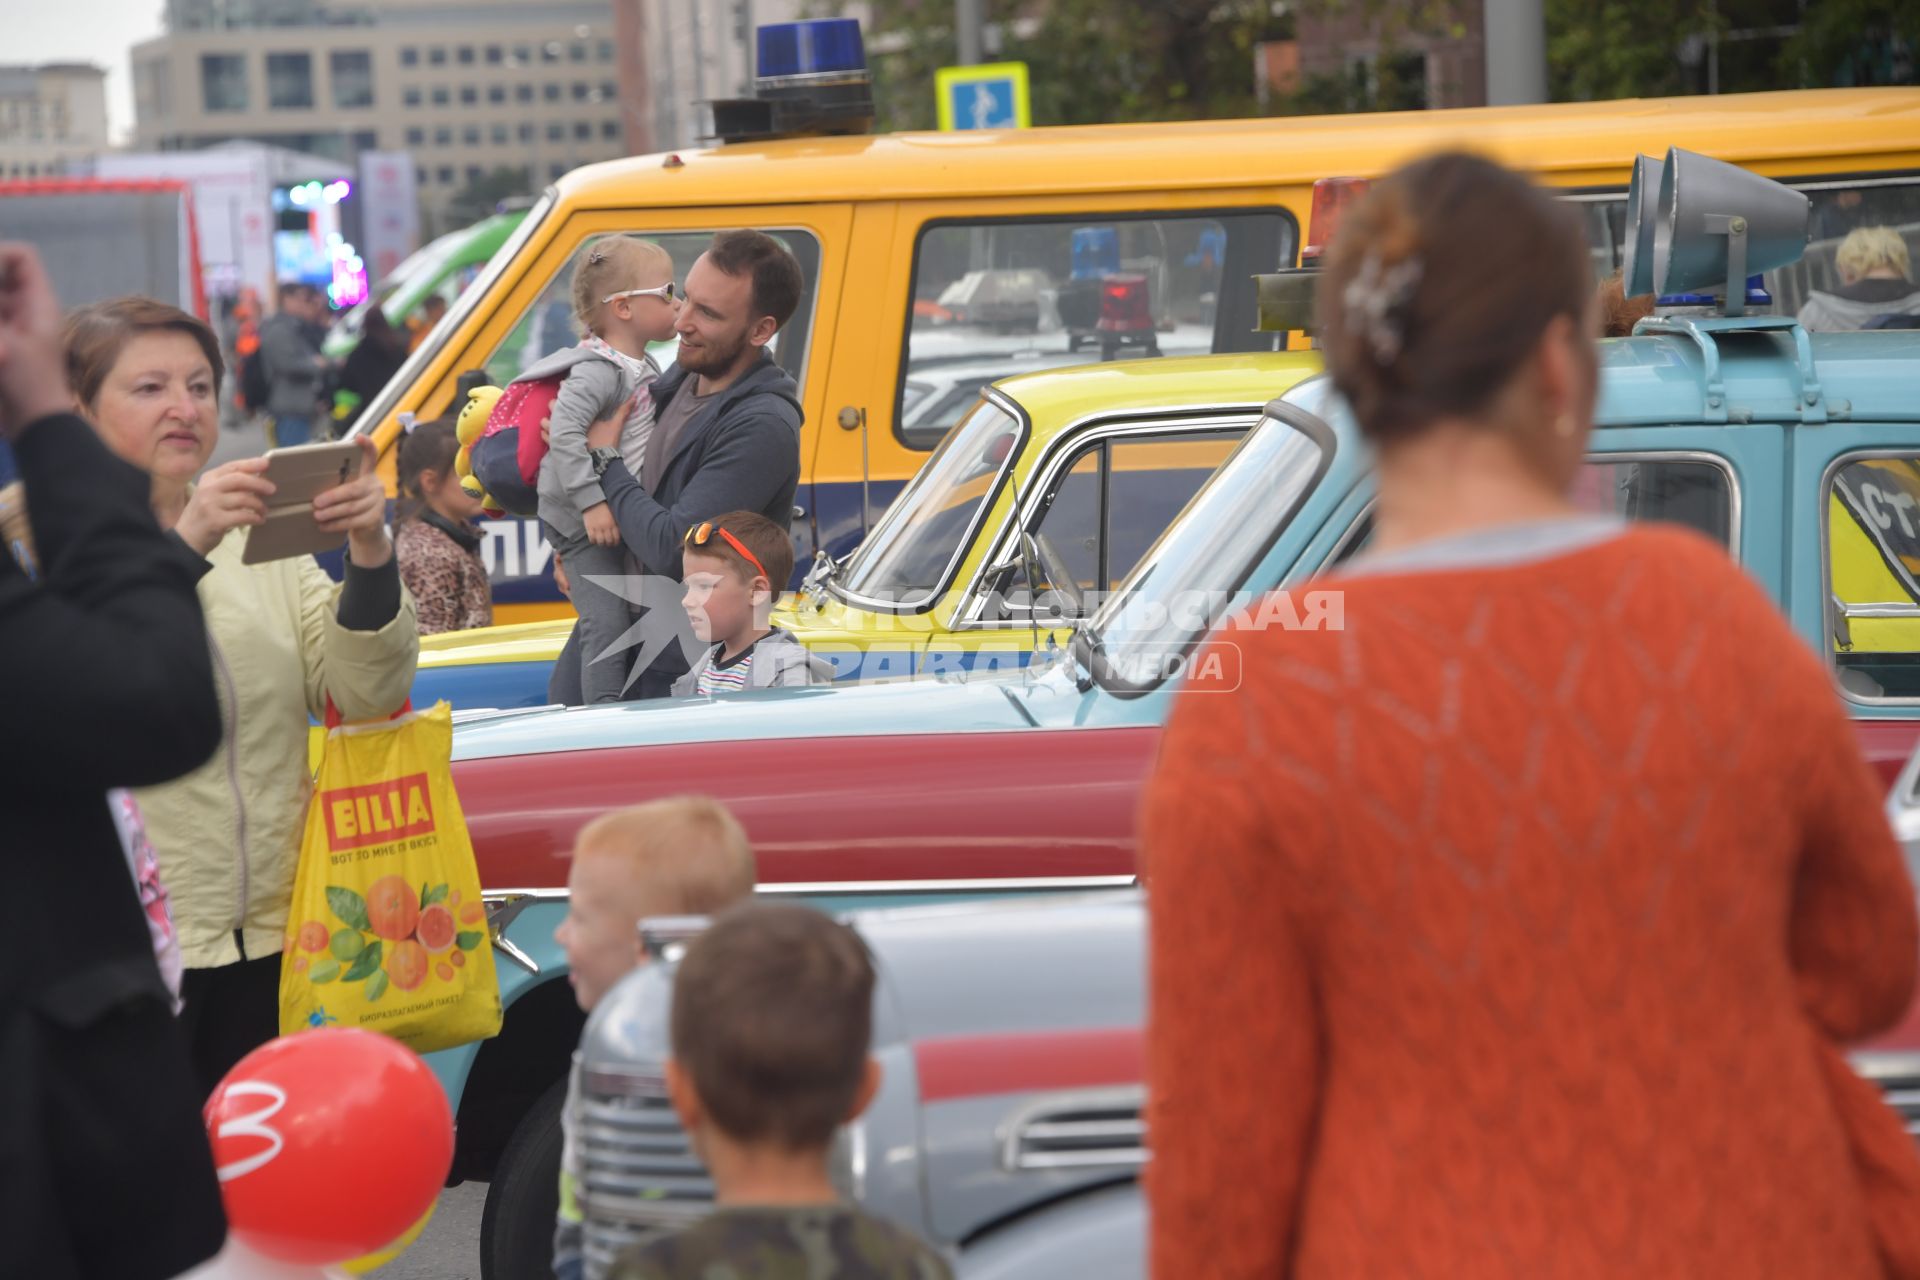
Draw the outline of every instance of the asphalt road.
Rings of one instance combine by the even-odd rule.
[[[481,1220],[488,1184],[469,1182],[442,1192],[435,1211],[420,1239],[400,1258],[369,1275],[382,1280],[480,1280],[479,1244]]]

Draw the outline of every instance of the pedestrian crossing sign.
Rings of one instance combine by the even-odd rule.
[[[936,88],[939,129],[944,130],[991,130],[1029,127],[1031,123],[1028,68],[1022,61],[990,64],[948,67],[936,71]]]

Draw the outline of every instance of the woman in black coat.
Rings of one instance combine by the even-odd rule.
[[[354,423],[365,406],[372,401],[399,370],[408,357],[408,336],[403,332],[394,328],[378,305],[369,306],[365,321],[362,339],[345,360],[340,377],[340,389],[351,397],[352,411],[339,431],[341,435]]]
[[[186,773],[210,757],[222,732],[192,558],[154,524],[146,475],[115,458],[70,407],[60,347],[61,314],[43,268],[30,248],[0,242],[0,434],[10,445],[28,496],[37,580],[0,551],[0,931],[0,1273],[48,1279],[172,1277],[219,1252],[226,1228],[196,1089],[106,793],[111,788],[159,783]]]

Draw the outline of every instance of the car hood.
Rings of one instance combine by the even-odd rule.
[[[1059,701],[1065,696],[1055,681],[1041,687],[1023,673],[994,673],[887,684],[830,685],[575,708],[530,709],[522,713],[502,712],[455,727],[453,750],[454,761],[559,752],[712,741],[1005,731],[1036,725],[1035,701]]]

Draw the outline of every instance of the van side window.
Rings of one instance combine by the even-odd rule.
[[[571,286],[574,268],[600,236],[583,241],[484,363],[493,384],[503,386],[546,356],[578,343],[580,331],[573,313]],[[804,377],[806,353],[814,314],[821,256],[818,241],[805,230],[765,229],[794,253],[801,267],[804,289],[794,315],[771,344],[777,361],[800,382]],[[661,245],[672,257],[676,289],[683,285],[688,271],[713,238],[711,230],[652,233],[640,230],[630,233]],[[673,362],[675,342],[658,344],[651,354],[664,369]]]
[[[977,399],[980,388],[1011,374],[1112,360],[1275,349],[1283,335],[1256,333],[1252,275],[1292,262],[1298,242],[1290,215],[1278,211],[1067,216],[1058,218],[934,223],[922,228],[917,242],[906,346],[895,404],[895,435],[910,448],[930,450]]]
[[[1823,500],[1827,518],[1826,563],[1830,636],[1839,681],[1846,693],[1862,699],[1920,699],[1920,456],[1907,454],[1887,457],[1865,457],[1843,462],[1834,472]]]
[[[1635,521],[1662,521],[1681,524],[1721,543],[1737,556],[1735,519],[1736,493],[1729,467],[1717,461],[1674,458],[1609,455],[1590,458],[1575,481],[1571,497],[1578,508],[1587,513],[1612,515]],[[1342,537],[1322,570],[1328,573],[1367,548],[1374,533],[1375,509],[1371,503]]]
[[[1041,514],[1029,529],[1045,586],[1069,586],[1081,596],[1080,611],[1087,612],[1123,581],[1182,509],[1244,437],[1245,429],[1217,429],[1164,435],[1110,437],[1085,448],[1054,481]],[[1023,618],[1029,591],[1024,563],[1001,585],[999,598],[988,600],[987,621]],[[1072,606],[1070,599],[1054,607]]]

